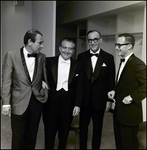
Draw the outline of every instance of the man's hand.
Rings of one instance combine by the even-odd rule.
[[[109,99],[112,99],[115,103],[114,95],[115,97],[115,91],[113,90],[109,92],[108,91],[108,95],[107,93]]]
[[[78,116],[80,112],[80,107],[76,106],[75,106],[73,110],[73,116]]]
[[[4,106],[3,104],[2,109],[2,114],[6,116],[11,116],[11,106]]]
[[[48,90],[49,89],[47,84],[45,83],[47,82],[42,81],[42,86],[43,88]]]
[[[125,104],[131,104],[133,100],[130,95],[125,97],[124,98],[122,102]]]
[[[110,110],[112,106],[112,102],[108,102],[107,100],[106,107],[106,111],[109,111]]]

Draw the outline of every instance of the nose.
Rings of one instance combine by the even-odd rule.
[[[40,47],[43,48],[43,44],[41,44]]]

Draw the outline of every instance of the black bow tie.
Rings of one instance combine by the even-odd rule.
[[[36,59],[37,55],[36,53],[32,53],[34,54],[29,54],[26,56],[31,57],[35,57]]]
[[[97,52],[96,54],[90,53],[91,58],[93,56],[94,56],[98,57],[99,55]]]
[[[124,58],[119,61],[123,62],[125,61],[125,60]]]

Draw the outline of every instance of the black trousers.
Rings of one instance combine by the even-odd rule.
[[[29,105],[26,111],[21,115],[19,115],[11,114],[11,119],[12,137],[12,149],[35,149],[37,133],[38,131],[39,122],[41,117],[41,113],[43,108],[43,104],[36,100],[34,96],[32,94]]]
[[[87,108],[82,108],[80,114],[80,149],[87,149],[87,145],[88,131],[88,127],[90,123],[92,117],[93,126],[93,130],[92,143],[92,149],[99,149],[100,147],[102,131],[103,121],[104,114],[104,110],[94,110],[91,103],[90,103]]]
[[[137,135],[138,129],[138,125],[136,126],[131,126],[123,125],[118,122],[116,118],[116,116],[114,116],[113,119],[114,135],[115,137],[116,149],[138,149],[138,144]]]
[[[45,149],[54,149],[54,144],[57,131],[58,131],[58,135],[59,141],[58,149],[66,149],[66,144],[68,136],[70,124],[71,123],[72,113],[73,109],[72,108],[71,99],[69,93],[62,89],[58,91],[57,90],[56,94],[51,96],[51,98],[49,98],[49,102],[48,103],[44,108],[44,110],[45,108],[43,117],[45,128]],[[47,106],[48,104],[48,108]]]

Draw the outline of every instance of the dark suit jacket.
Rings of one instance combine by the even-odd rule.
[[[71,63],[68,82],[68,87],[69,91],[68,91],[70,95],[74,106],[79,106],[80,108],[81,104],[83,95],[83,79],[82,64],[75,60],[71,58]],[[46,62],[47,62],[47,66],[48,80],[50,88],[50,94],[55,94],[56,91],[58,70],[58,60],[59,56],[55,56],[57,57],[47,57]]]
[[[96,65],[94,75],[94,81],[91,85],[91,69],[92,67],[90,54],[90,50],[87,50],[87,51],[80,54],[78,56],[77,60],[83,64],[84,78],[84,94],[82,106],[85,107],[87,107],[90,99],[92,100],[93,108],[96,110],[104,110],[106,106],[106,102],[108,99],[107,93],[114,88],[115,84],[115,70],[114,59],[112,55],[107,53],[101,49],[100,52]]]
[[[117,84],[115,89],[116,91],[116,102],[117,100],[116,107],[116,112],[117,119],[121,124],[128,125],[133,125],[131,126],[137,125],[142,122],[142,106],[141,102],[146,96],[146,67],[143,61],[138,58],[133,54],[128,60],[122,72],[119,80]],[[128,96],[129,95],[133,98],[133,102],[131,104],[127,105],[123,104],[122,101],[124,97]]]
[[[11,110],[13,114],[21,115],[24,113],[28,106],[32,93],[33,93],[36,99],[42,103],[46,103],[48,96],[48,91],[42,88],[42,80],[44,79],[47,84],[47,77],[45,65],[46,61],[46,57],[45,55],[41,53],[37,54],[37,56],[35,64],[35,69],[33,79],[33,81],[31,82],[29,74],[23,53],[23,47],[19,50],[11,51],[7,53],[4,59],[3,65],[2,80],[2,90],[1,94],[2,98],[2,104],[5,105],[11,104]]]

